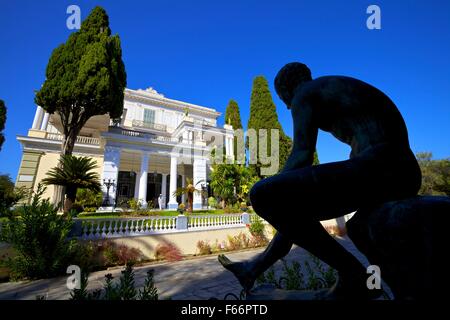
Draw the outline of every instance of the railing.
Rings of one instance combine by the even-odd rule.
[[[155,141],[176,144],[191,144],[187,142],[185,142],[176,138],[166,136],[162,136],[150,133],[148,133],[140,131],[131,130],[119,127],[115,127],[111,126],[109,129],[109,132],[123,135],[125,136],[143,138],[151,141]],[[199,142],[202,140],[197,140],[195,141]]]
[[[135,127],[143,128],[147,129],[151,129],[161,131],[167,132],[167,126],[163,124],[152,123],[148,123],[141,120],[132,120],[132,126]]]
[[[83,136],[77,136],[76,143],[94,145],[100,145],[100,139],[98,138]],[[63,140],[63,135],[55,133],[47,133],[46,137],[48,140],[61,141]]]
[[[208,229],[221,228],[235,227],[238,225],[245,225],[241,214],[228,214],[226,215],[219,215],[197,216],[192,216],[188,217],[188,228],[198,230]]]
[[[243,227],[250,223],[256,219],[256,214],[242,214],[210,215],[206,216],[195,215],[193,216],[185,216],[167,217],[163,216],[157,217],[135,218],[90,219],[75,219],[79,229],[74,235],[81,239],[87,240],[107,238],[112,238],[137,236],[172,233],[205,230],[223,229],[237,227]]]
[[[141,219],[139,218],[117,219],[94,219],[78,220],[81,224],[81,234],[79,237],[86,240],[90,239],[109,238],[121,237],[136,236],[167,233],[176,231],[176,217],[156,217],[152,218],[145,218]]]

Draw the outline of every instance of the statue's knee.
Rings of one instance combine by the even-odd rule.
[[[258,182],[254,184],[250,191],[249,195],[251,203],[254,208],[261,202],[261,196],[262,192],[261,181],[258,181]]]
[[[262,211],[265,209],[269,208],[272,204],[271,202],[273,198],[269,189],[267,183],[266,183],[262,181],[258,181],[252,188],[249,195],[250,197],[251,204],[254,209],[258,211]]]

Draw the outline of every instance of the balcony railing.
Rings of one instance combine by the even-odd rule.
[[[109,126],[109,132],[126,136],[132,137],[143,138],[152,141],[162,142],[176,144],[182,144],[191,145],[193,144],[201,146],[205,146],[207,144],[203,141],[198,139],[187,141],[179,140],[178,138],[158,135],[150,133],[132,130],[127,129],[118,127]]]
[[[100,139],[98,138],[83,136],[78,136],[76,140],[76,143],[83,144],[96,145],[100,145]],[[46,137],[48,140],[61,141],[63,140],[63,135],[55,133],[47,133]]]
[[[150,133],[143,132],[126,129],[119,127],[111,127],[113,126],[109,127],[109,132],[120,134],[125,136],[143,138],[151,140],[176,143],[177,142],[178,142],[175,138],[164,136],[160,136]]]
[[[135,127],[147,129],[148,129],[167,132],[167,126],[163,124],[151,123],[145,122],[141,120],[133,120],[132,122],[132,126]]]

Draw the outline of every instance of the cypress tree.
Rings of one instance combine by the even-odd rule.
[[[112,36],[109,26],[109,19],[105,10],[100,7],[95,7],[90,14],[83,22],[79,31],[72,33],[66,43],[62,44],[53,51],[48,63],[46,71],[46,79],[40,90],[36,93],[35,102],[50,114],[56,113],[60,116],[64,135],[61,152],[65,155],[71,155],[75,144],[76,138],[82,128],[91,117],[108,113],[113,120],[120,117],[123,111],[124,90],[126,86],[126,76],[125,67],[122,58],[122,53],[119,35]]]
[[[243,128],[241,120],[239,107],[236,101],[232,99],[231,98],[226,109],[225,116],[225,122],[233,127],[234,130],[241,129]],[[238,159],[237,141],[237,137],[235,135],[234,140],[234,155],[235,159]]]
[[[255,129],[258,135],[259,129],[267,129],[268,136],[267,148],[269,156],[271,153],[271,140],[270,129],[279,129],[279,171],[282,169],[291,151],[292,145],[292,141],[284,132],[278,118],[275,105],[272,99],[267,80],[262,76],[257,76],[254,80],[252,90],[250,105],[250,117],[248,123],[248,129]],[[258,156],[258,163],[249,165],[253,168],[255,174],[261,177],[261,165],[260,160]],[[260,145],[259,140],[257,145],[259,151]]]
[[[243,129],[241,120],[239,107],[236,101],[232,99],[231,99],[228,104],[227,109],[226,107],[225,118],[226,124],[232,125],[234,130],[235,129]]]

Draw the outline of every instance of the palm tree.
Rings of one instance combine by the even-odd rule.
[[[188,201],[188,207],[187,211],[191,213],[192,213],[193,209],[193,201],[194,193],[200,194],[203,195],[204,191],[201,189],[197,189],[196,186],[200,183],[204,181],[202,180],[198,181],[194,186],[193,181],[193,180],[189,178],[186,178],[186,186],[184,187],[178,188],[174,193],[173,191],[173,195],[177,197],[183,195],[183,194],[187,195]]]
[[[236,201],[247,202],[249,193],[252,186],[258,180],[258,176],[253,176],[250,168],[243,165],[235,164],[218,164],[213,167],[210,178],[212,179],[210,184],[214,194],[222,199],[222,206],[228,205],[233,203]]]
[[[67,214],[75,201],[78,188],[88,189],[95,192],[101,191],[100,177],[95,171],[91,171],[97,168],[96,163],[93,159],[86,157],[77,157],[69,155],[62,155],[59,161],[59,166],[52,168],[47,174],[47,178],[42,179],[42,183],[46,185],[57,185],[65,187],[65,194],[66,198],[64,204],[64,213]]]

